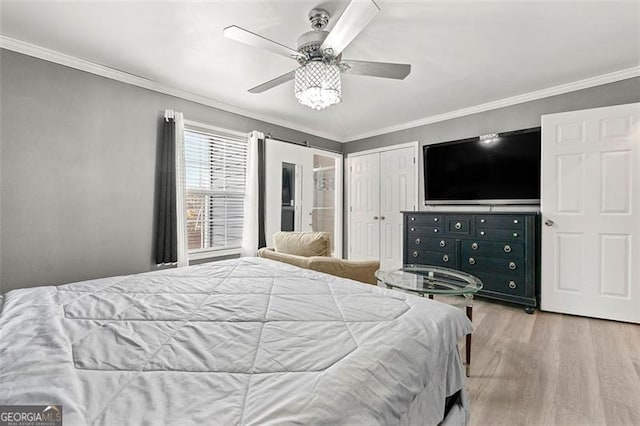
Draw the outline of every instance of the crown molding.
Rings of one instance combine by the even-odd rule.
[[[640,76],[640,66],[634,67],[580,80],[535,91],[474,106],[427,117],[416,120],[382,128],[352,136],[349,140],[343,142],[349,142],[375,136],[408,129],[448,120],[465,116],[524,103],[571,92]]]
[[[241,108],[128,73],[39,46],[8,37],[0,34],[0,48],[6,49],[104,77],[135,86],[180,98],[250,118],[281,126],[333,141],[344,143],[439,122],[554,96],[640,76],[640,65],[630,68],[543,89],[470,107],[431,116],[350,136],[340,136],[305,127],[293,122],[255,113]]]
[[[149,79],[85,60],[43,47],[0,35],[0,47],[12,51],[41,59],[124,83],[198,103],[204,105],[240,115],[291,129],[333,141],[337,141],[338,137],[332,134],[305,127],[289,121],[279,119],[266,115],[257,114],[232,105],[220,102],[213,99],[169,86]]]

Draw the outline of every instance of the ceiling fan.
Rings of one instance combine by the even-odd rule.
[[[308,15],[312,30],[301,35],[297,41],[297,50],[288,47],[234,25],[224,29],[223,34],[227,38],[294,59],[300,64],[298,68],[250,89],[249,93],[261,93],[291,80],[295,80],[295,95],[300,103],[315,109],[322,109],[341,101],[341,83],[340,74],[345,73],[395,79],[403,79],[411,72],[411,65],[391,63],[351,60],[342,58],[342,52],[371,21],[380,10],[373,0],[352,0],[329,33],[325,30],[330,18],[329,12],[320,8],[312,9]]]

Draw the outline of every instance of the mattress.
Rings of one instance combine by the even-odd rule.
[[[459,309],[431,300],[360,283],[261,258],[242,258],[150,273],[93,280],[63,285],[8,291],[0,308],[0,405],[62,404],[64,425],[184,424],[437,424],[443,421],[446,397],[462,390],[463,396],[454,411],[455,423],[464,423],[467,416],[465,381],[456,342],[471,331],[471,324]]]

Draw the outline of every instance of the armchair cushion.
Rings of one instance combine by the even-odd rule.
[[[257,256],[291,264],[296,266],[321,272],[365,283],[376,285],[377,281],[374,274],[377,269],[379,269],[380,263],[375,261],[346,260],[332,257],[322,256],[316,256],[306,257],[277,252],[270,248],[261,248],[258,252]]]
[[[330,256],[331,252],[329,234],[325,232],[277,232],[273,237],[273,245],[276,252],[307,257],[314,256]]]
[[[374,273],[380,268],[380,261],[356,260],[347,260],[330,257],[312,257],[309,268],[313,270],[369,284],[377,285],[377,280]]]
[[[309,257],[300,256],[283,253],[276,252],[273,248],[262,248],[258,250],[258,257],[279,261],[303,268],[309,269],[310,259]]]

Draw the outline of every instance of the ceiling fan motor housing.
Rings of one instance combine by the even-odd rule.
[[[297,50],[308,58],[307,60],[299,60],[299,62],[304,63],[314,60],[324,60],[327,62],[335,62],[338,58],[334,57],[330,52],[323,52],[320,47],[330,32],[323,30],[314,30],[302,34],[297,41]]]

